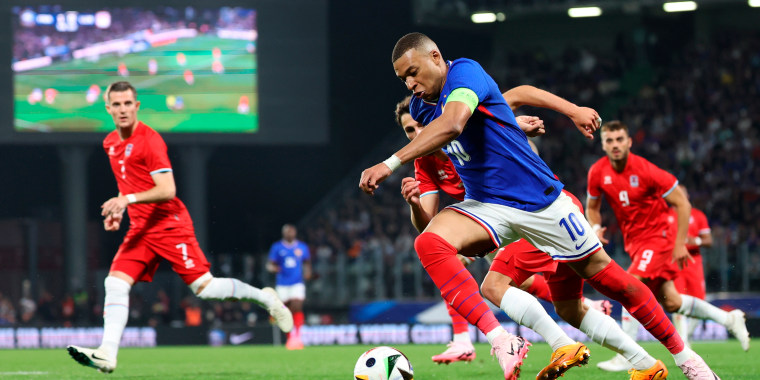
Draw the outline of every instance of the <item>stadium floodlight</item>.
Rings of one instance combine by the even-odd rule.
[[[597,7],[575,7],[568,9],[568,15],[573,18],[588,17],[596,17],[601,16],[602,12],[601,8]]]
[[[495,13],[491,12],[480,12],[478,13],[473,13],[471,16],[471,21],[474,23],[492,23],[496,21],[497,20],[497,16]]]
[[[682,1],[678,2],[668,2],[663,4],[663,9],[667,12],[674,12],[693,11],[697,9],[697,3],[693,1]]]
[[[748,0],[748,3],[750,7],[760,7],[760,0]]]

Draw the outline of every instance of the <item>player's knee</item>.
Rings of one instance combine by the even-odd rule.
[[[661,303],[663,307],[664,310],[669,313],[673,313],[678,311],[681,305],[680,304],[680,300],[677,300],[669,297],[667,298],[662,299]]]
[[[112,294],[110,295],[121,294],[128,294],[132,286],[126,281],[120,278],[110,275],[105,278],[104,283],[106,294]]]
[[[496,288],[496,283],[493,278],[490,274],[487,274],[482,283],[480,289],[483,296],[488,300],[496,305],[499,305],[501,301],[500,297]],[[503,296],[503,291],[501,295]]]
[[[188,285],[192,292],[202,298],[201,293],[213,282],[211,281],[215,278],[208,272],[203,275]]]
[[[426,257],[433,255],[444,253],[450,253],[454,255],[456,254],[456,250],[441,237],[434,233],[428,232],[424,232],[415,239],[414,246],[417,253],[421,260]]]

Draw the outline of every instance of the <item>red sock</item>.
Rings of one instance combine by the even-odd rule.
[[[657,339],[673,354],[681,353],[684,348],[684,343],[650,289],[640,281],[625,271],[613,261],[598,273],[587,280],[592,286],[603,294],[621,303],[629,312],[635,318]]]
[[[293,317],[294,325],[293,331],[295,332],[296,336],[300,338],[300,329],[301,327],[304,323],[304,314],[302,311],[298,311],[300,312],[293,313]]]
[[[461,315],[447,302],[446,303],[447,309],[452,321],[453,334],[469,333],[469,324],[465,318]]]
[[[422,264],[441,292],[442,298],[471,324],[475,325],[485,334],[498,327],[499,323],[482,297],[477,283],[456,256],[457,250],[440,236],[429,232],[424,232],[415,239],[415,248]]]
[[[552,302],[550,291],[547,283],[544,277],[538,273],[533,276],[533,282],[527,290],[527,292],[533,295],[537,298],[550,302]]]

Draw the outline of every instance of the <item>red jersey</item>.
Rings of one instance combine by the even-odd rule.
[[[692,207],[689,219],[689,223],[687,237],[697,238],[702,234],[709,234],[711,230],[708,223],[706,215],[700,210]],[[686,246],[690,254],[694,255],[696,254],[700,254],[700,247],[696,245],[687,245]],[[675,210],[671,208],[671,214],[668,220],[670,224],[675,224],[677,217]]]
[[[588,196],[593,199],[598,199],[603,193],[615,214],[624,237],[625,249],[629,254],[633,254],[639,244],[655,237],[669,237],[671,242],[675,236],[668,232],[670,227],[668,221],[669,207],[664,198],[676,188],[678,181],[673,175],[659,168],[642,157],[630,153],[624,170],[618,174],[613,168],[607,156],[603,157],[591,166],[588,175]]]
[[[153,174],[173,171],[167,153],[167,148],[161,136],[154,130],[139,121],[131,136],[122,141],[117,131],[110,132],[103,142],[103,147],[109,157],[110,163],[117,182],[119,192],[124,195],[146,191],[154,187]],[[132,204],[127,207],[130,220],[130,233],[143,232],[158,232],[173,228],[178,232],[193,232],[192,222],[186,207],[180,199],[176,197],[168,201],[159,203],[146,203]]]
[[[447,156],[445,161],[432,154],[415,159],[414,163],[415,167],[415,179],[420,182],[419,189],[420,187],[421,196],[441,190],[459,201],[463,201],[465,194],[465,188],[453,164]]]

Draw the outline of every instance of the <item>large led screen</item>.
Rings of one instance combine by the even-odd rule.
[[[101,7],[41,6],[13,6],[12,13],[12,62],[14,97],[14,131],[24,134],[66,132],[106,132],[114,129],[110,116],[105,112],[104,93],[110,83],[122,80],[130,81],[137,89],[141,107],[138,115],[141,121],[161,132],[190,133],[256,134],[259,130],[259,110],[257,68],[257,10],[244,7]]]

